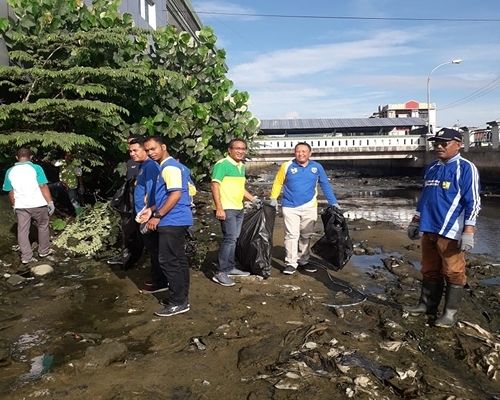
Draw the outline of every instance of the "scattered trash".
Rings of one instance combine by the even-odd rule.
[[[31,273],[36,276],[43,276],[54,272],[54,268],[51,266],[47,264],[40,264],[42,265],[35,266],[30,269]]]
[[[381,349],[387,350],[393,352],[397,352],[405,343],[401,341],[385,341],[378,344]]]

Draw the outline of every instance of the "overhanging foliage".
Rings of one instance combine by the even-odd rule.
[[[211,29],[203,28],[195,38],[170,26],[153,31],[133,27],[131,15],[119,15],[119,0],[95,0],[88,8],[82,0],[7,0],[17,18],[9,21],[0,18],[0,29],[8,46],[11,65],[0,67],[0,146],[5,156],[12,153],[12,146],[28,145],[38,150],[39,156],[53,159],[58,151],[70,151],[86,163],[103,166],[92,170],[99,185],[109,185],[110,169],[125,159],[125,138],[131,133],[164,136],[171,152],[191,168],[195,177],[201,178],[207,175],[212,164],[223,155],[231,137],[241,137],[251,141],[258,129],[258,121],[247,109],[248,93],[232,90],[232,83],[226,76],[225,52],[215,47],[216,37]]]

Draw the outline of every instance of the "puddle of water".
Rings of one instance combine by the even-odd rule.
[[[479,281],[479,284],[486,286],[499,286],[500,284],[500,276],[495,276],[497,277],[494,277],[486,279]]]
[[[25,334],[21,335],[17,341],[15,342],[14,347],[16,353],[21,353],[20,360],[26,360],[26,356],[21,354],[34,347],[45,343],[46,339],[46,335],[41,329],[30,334]]]
[[[19,377],[19,380],[24,382],[39,379],[43,374],[47,373],[50,369],[54,360],[53,356],[48,354],[44,354],[31,359],[31,368],[29,372]]]

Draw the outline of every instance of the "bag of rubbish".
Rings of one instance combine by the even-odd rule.
[[[261,207],[250,209],[245,213],[240,236],[237,243],[236,250],[236,259],[244,269],[252,273],[267,278],[271,275],[271,253],[273,245],[272,240],[274,224],[276,213],[276,208],[264,202]]]
[[[311,247],[312,252],[324,260],[327,267],[336,271],[341,270],[352,256],[353,250],[352,241],[350,237],[347,222],[341,211],[337,207],[329,206],[321,214],[325,234]]]
[[[122,185],[116,192],[113,197],[111,201],[111,207],[117,211],[121,214],[129,215],[134,213],[134,186],[135,178],[127,179]]]

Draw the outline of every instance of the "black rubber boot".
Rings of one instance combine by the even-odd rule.
[[[404,311],[408,312],[412,315],[420,315],[425,314],[432,315],[436,315],[438,307],[442,297],[443,289],[443,283],[438,283],[426,281],[422,282],[421,294],[419,302],[416,306],[411,306],[403,307]]]
[[[464,290],[464,286],[459,285],[447,284],[446,292],[445,297],[445,307],[443,313],[440,318],[435,321],[435,326],[445,328],[450,328],[454,326],[457,320],[457,313],[463,296]]]

